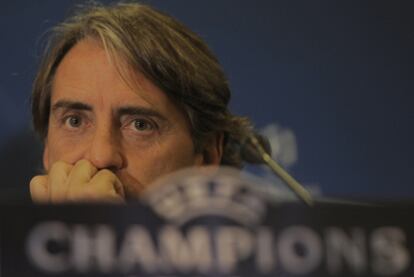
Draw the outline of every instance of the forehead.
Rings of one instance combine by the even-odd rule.
[[[52,84],[52,95],[51,100],[52,104],[62,98],[75,98],[80,101],[93,102],[97,100],[109,102],[114,105],[117,104],[138,104],[156,107],[162,111],[169,112],[178,112],[178,108],[168,96],[159,88],[149,80],[141,72],[134,72],[120,59],[108,53],[99,41],[91,38],[87,38],[79,42],[72,47],[65,56],[57,68],[54,80]]]

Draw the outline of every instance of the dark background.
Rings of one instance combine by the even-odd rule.
[[[414,69],[414,5],[409,1],[259,1],[235,0],[183,1],[152,0],[144,1],[176,17],[204,38],[219,58],[228,75],[233,93],[231,107],[234,112],[251,117],[259,129],[269,124],[274,124],[293,133],[298,157],[287,167],[302,183],[318,186],[324,195],[358,198],[389,199],[413,198],[414,114],[413,109]],[[30,120],[30,89],[42,48],[42,37],[46,31],[64,18],[78,1],[60,0],[41,0],[35,1],[12,0],[0,2],[0,112],[1,198],[11,199],[15,191],[26,190],[31,176],[40,170],[40,144],[32,134]]]

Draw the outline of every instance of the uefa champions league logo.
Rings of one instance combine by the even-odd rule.
[[[160,182],[163,185],[155,185],[155,189],[150,190],[145,196],[144,201],[150,204],[156,213],[170,222],[180,226],[184,225],[189,222],[204,216],[216,216],[228,219],[239,224],[246,226],[251,226],[259,224],[261,220],[266,214],[266,201],[274,203],[281,200],[278,191],[274,186],[246,173],[230,168],[223,167],[219,169],[206,169],[192,168],[183,170],[161,179]]]

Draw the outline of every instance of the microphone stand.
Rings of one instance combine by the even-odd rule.
[[[303,202],[309,206],[313,206],[314,202],[313,198],[309,191],[302,186],[274,160],[271,157],[265,150],[254,134],[250,134],[248,138],[252,145],[256,148],[263,160],[273,172],[283,180],[288,186]]]

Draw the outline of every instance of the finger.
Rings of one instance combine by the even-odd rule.
[[[104,195],[121,197],[123,199],[125,198],[125,194],[123,185],[119,179],[114,173],[106,169],[104,169],[97,172],[93,177],[89,183],[89,186],[95,191],[104,196]]]
[[[81,194],[74,194],[68,197],[67,201],[69,202],[78,203],[105,203],[122,204],[126,202],[124,198],[119,195],[112,193],[111,194],[99,195],[94,191],[90,191],[89,189],[85,189]]]
[[[91,178],[95,175],[97,171],[96,167],[92,165],[92,163],[87,160],[81,160],[76,163],[72,169],[71,173],[69,174],[69,178],[68,182],[69,190],[77,190],[82,187],[91,180]]]
[[[57,161],[59,162],[54,163],[51,168],[49,172],[49,197],[52,203],[56,203],[61,202],[65,200],[68,188],[68,177],[73,167],[73,166],[67,163],[62,161]]]
[[[49,202],[48,181],[48,176],[46,175],[40,175],[32,178],[30,182],[30,192],[33,202],[38,203],[47,203]]]
[[[96,202],[125,203],[123,186],[117,176],[110,171],[106,169],[104,169],[95,174],[90,181],[82,186],[75,187],[68,192],[68,200],[76,202]]]

